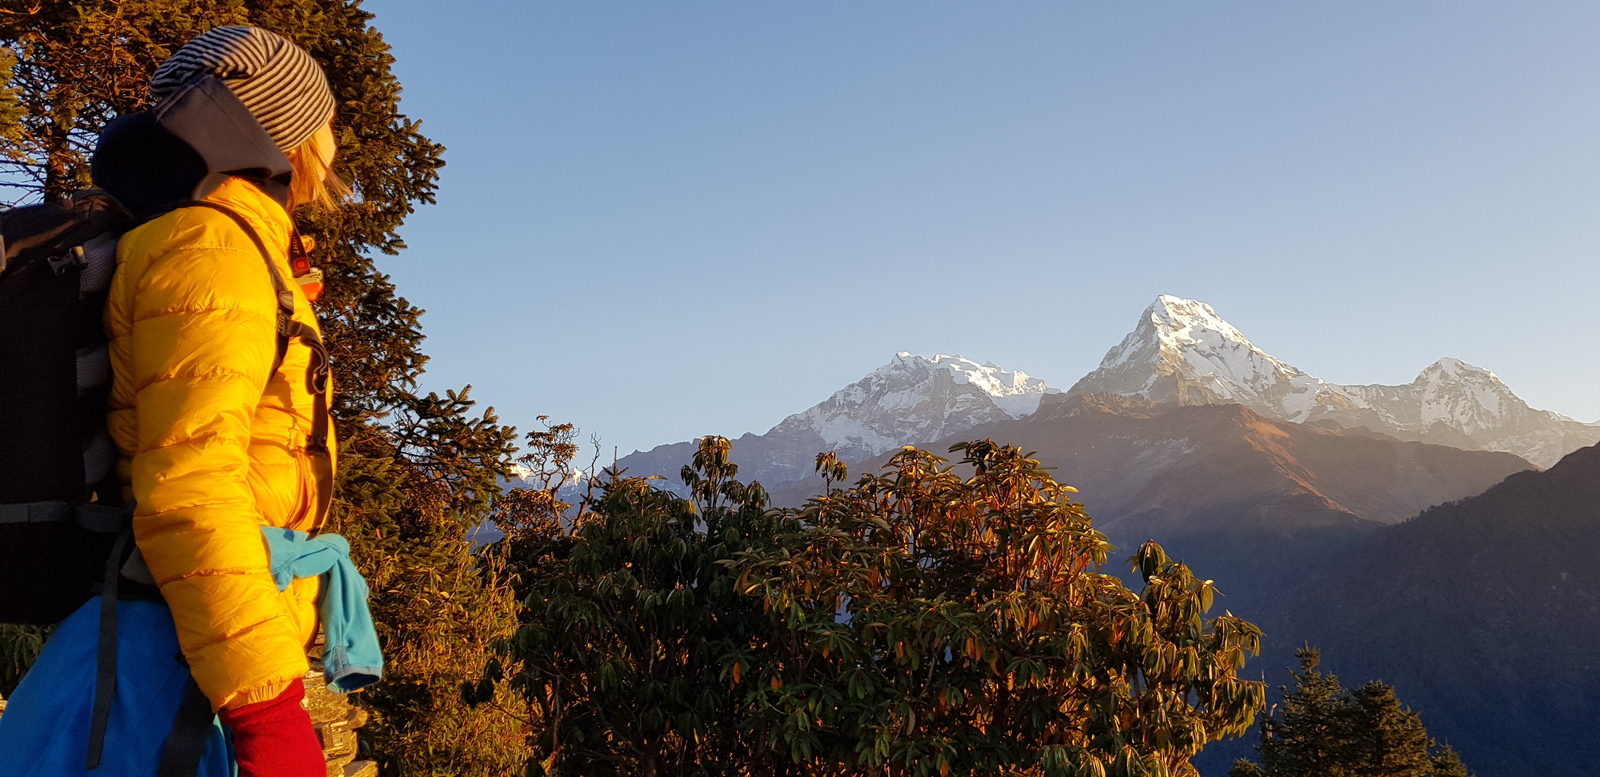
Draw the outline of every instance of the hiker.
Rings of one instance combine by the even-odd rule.
[[[332,206],[348,192],[333,174],[335,100],[321,67],[299,46],[259,27],[215,27],[187,43],[158,68],[151,83],[152,110],[119,118],[103,132],[91,167],[96,184],[118,200],[138,224],[120,237],[104,318],[113,372],[107,427],[122,459],[118,467],[132,515],[132,546],[117,558],[116,658],[95,683],[94,644],[102,606],[97,597],[62,623],[0,718],[0,771],[9,774],[147,774],[174,757],[161,749],[184,719],[181,684],[203,715],[191,761],[204,749],[200,775],[229,773],[231,756],[243,777],[322,777],[326,770],[321,744],[302,702],[308,650],[321,620],[328,631],[330,686],[345,691],[376,680],[381,668],[360,582],[337,535],[318,536],[331,500],[334,443],[328,417],[327,356],[302,282],[314,278],[290,216],[299,206]],[[92,727],[83,714],[96,688],[104,698]],[[58,766],[39,765],[54,749],[63,749]]]

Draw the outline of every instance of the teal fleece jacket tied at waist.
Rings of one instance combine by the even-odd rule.
[[[328,686],[336,692],[348,693],[376,683],[382,676],[382,654],[368,605],[368,587],[350,559],[348,541],[338,534],[324,534],[313,537],[304,532],[272,527],[261,527],[271,554],[271,570],[279,590],[285,590],[293,579],[323,577],[319,613],[325,637],[323,664]]]

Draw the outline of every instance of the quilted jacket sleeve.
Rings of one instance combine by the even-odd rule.
[[[304,649],[270,573],[268,552],[260,530],[261,521],[248,479],[252,419],[269,378],[275,349],[274,299],[263,259],[237,227],[201,215],[183,215],[176,238],[150,254],[150,262],[137,277],[130,337],[137,447],[132,459],[132,486],[137,505],[134,523],[136,542],[173,613],[180,644],[200,687],[218,710],[271,699],[307,669]]]

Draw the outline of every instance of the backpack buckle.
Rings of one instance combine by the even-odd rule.
[[[47,262],[56,276],[63,275],[68,269],[75,269],[80,270],[88,265],[82,245],[73,247],[61,256],[48,258]]]

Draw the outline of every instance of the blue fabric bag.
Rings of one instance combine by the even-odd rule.
[[[101,598],[97,596],[60,624],[0,716],[0,777],[153,777],[159,765],[162,748],[176,718],[190,676],[182,655],[170,611],[163,602],[119,600],[117,612],[117,685],[104,744],[105,757],[96,771],[85,770],[94,696]],[[334,533],[313,537],[298,531],[261,527],[271,553],[271,570],[280,591],[296,578],[323,576],[319,615],[325,635],[324,665],[330,689],[346,693],[377,682],[382,673],[382,657],[367,601],[367,585],[348,557],[348,541]],[[237,771],[229,737],[215,715],[197,777],[236,777]]]
[[[171,729],[188,682],[189,670],[183,660],[170,611],[160,602],[125,600],[118,602],[117,657],[118,680],[104,745],[105,759],[92,773],[85,768],[94,691],[101,599],[97,596],[56,627],[42,654],[11,697],[0,719],[0,775],[7,777],[150,777],[156,773],[167,732]],[[220,721],[214,720],[198,773],[199,777],[234,777],[236,773],[231,747]]]

